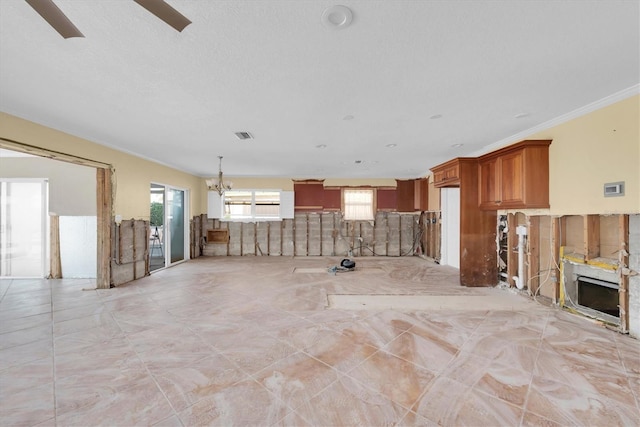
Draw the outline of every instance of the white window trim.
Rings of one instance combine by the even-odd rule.
[[[213,191],[208,191],[208,218],[213,218],[218,219],[223,222],[260,222],[279,221],[294,217],[294,200],[293,191],[285,191],[278,189],[235,189],[232,191],[244,191],[252,193],[252,204],[251,209],[252,217],[237,218],[225,217],[224,208],[224,197]],[[255,192],[280,192],[280,215],[277,217],[259,217],[255,216]]]
[[[349,187],[343,188],[342,195],[342,210],[345,220],[354,221],[371,221],[375,219],[376,211],[377,198],[377,194],[376,189],[372,188],[366,188]],[[371,196],[372,198],[370,206],[371,212],[370,211],[371,217],[363,218],[347,218],[347,211],[346,192],[356,192],[361,191],[371,192]]]

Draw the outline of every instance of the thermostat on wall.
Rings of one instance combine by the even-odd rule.
[[[604,195],[605,197],[609,197],[624,196],[624,182],[616,182],[612,183],[605,183],[604,186]]]

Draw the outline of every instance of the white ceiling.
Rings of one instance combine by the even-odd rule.
[[[640,1],[564,1],[477,0],[473,1],[400,1],[342,0],[353,12],[353,22],[347,29],[329,29],[320,22],[324,9],[337,3],[318,0],[278,1],[204,0],[167,1],[193,22],[181,34],[130,0],[55,0],[57,4],[86,37],[63,40],[24,0],[0,0],[0,110],[205,177],[217,174],[217,156],[222,154],[225,175],[308,178],[406,178],[424,176],[430,167],[454,157],[469,155],[616,93],[637,89],[640,78]],[[254,140],[240,141],[233,134],[238,131],[252,132]]]

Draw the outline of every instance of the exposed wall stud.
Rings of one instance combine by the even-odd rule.
[[[620,332],[625,333],[629,333],[629,276],[623,272],[629,267],[629,215],[623,214],[618,216],[619,220],[618,221],[619,251],[619,266],[618,270],[619,274],[619,296]]]

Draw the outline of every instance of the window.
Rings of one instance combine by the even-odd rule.
[[[281,218],[280,206],[281,192],[276,190],[238,190],[236,191],[226,191],[222,197],[223,210],[223,219],[238,220],[252,220],[257,219],[276,220]]]
[[[374,220],[375,202],[375,189],[343,189],[343,210],[345,220]]]
[[[222,197],[215,191],[209,191],[207,199],[208,207],[208,218],[216,218],[225,221],[234,221],[245,222],[265,220],[268,221],[277,221],[287,218],[294,218],[294,191],[270,190],[260,190],[244,189],[240,190],[226,191]]]

